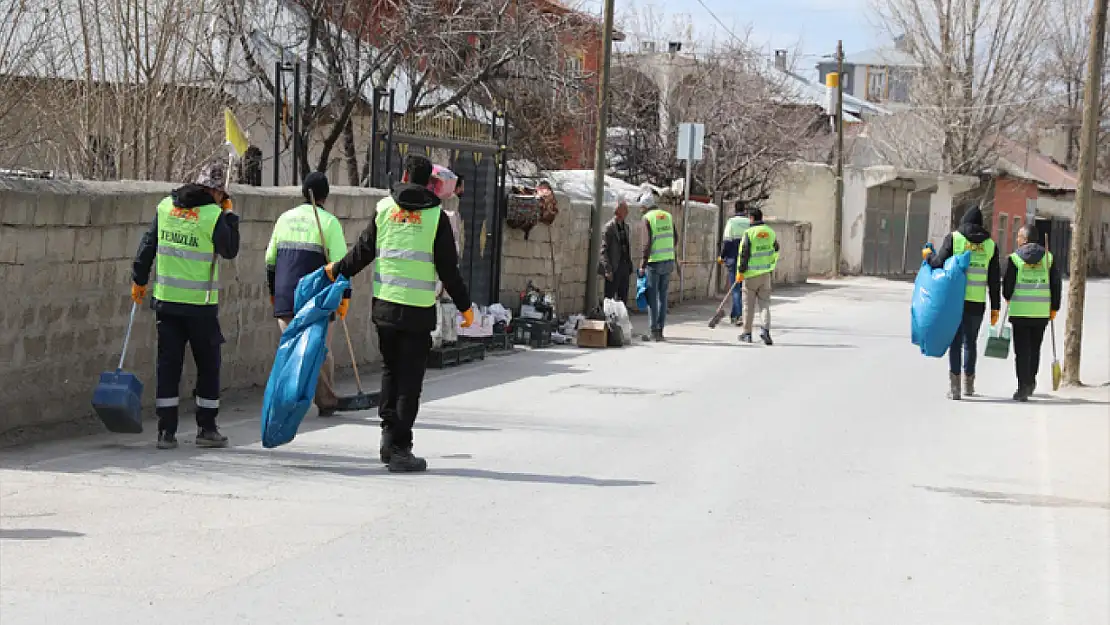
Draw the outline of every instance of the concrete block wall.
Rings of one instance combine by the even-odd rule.
[[[542,290],[555,292],[557,299],[557,312],[562,315],[582,312],[585,304],[586,274],[597,269],[587,267],[589,250],[591,204],[572,201],[567,195],[556,193],[560,213],[552,225],[537,224],[526,239],[522,230],[506,228],[503,237],[501,286],[503,303],[515,305],[529,281]],[[686,242],[688,247],[687,264],[683,268],[685,279],[682,290],[686,300],[706,298],[710,293],[710,280],[719,246],[717,242],[717,207],[692,203]],[[630,214],[629,221],[634,262],[638,262],[642,234],[636,212]],[[672,213],[679,228],[683,222],[683,208],[681,203],[665,202],[661,206]],[[672,275],[669,298],[676,303],[680,297],[678,273]],[[612,217],[610,209],[603,214],[603,223]],[[682,244],[681,230],[677,247]]]
[[[41,426],[74,420],[91,414],[89,402],[100,372],[116,368],[131,305],[129,298],[131,263],[141,237],[153,219],[155,206],[175,185],[137,182],[97,183],[0,179],[0,281],[5,287],[0,316],[0,433],[30,425]],[[234,261],[221,260],[221,325],[226,341],[223,353],[222,382],[226,389],[265,385],[279,336],[265,284],[265,251],[275,220],[283,211],[301,202],[298,188],[231,187],[236,211],[242,218],[240,256]],[[152,406],[154,396],[156,335],[153,312],[146,305],[139,310],[125,367],[139,375],[145,385],[144,400]],[[360,364],[370,364],[380,359],[370,318],[371,270],[354,278],[352,307],[348,322]],[[327,206],[341,217],[349,245],[369,222],[383,190],[334,187]],[[193,383],[192,359],[188,359],[181,394],[188,397]],[[341,340],[336,340],[336,355],[339,366],[349,360]]]

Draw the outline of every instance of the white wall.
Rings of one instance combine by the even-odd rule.
[[[841,272],[849,274],[855,274],[862,273],[862,265],[865,224],[865,215],[867,203],[867,189],[871,183],[866,172],[853,169],[845,169],[844,200],[844,211],[841,235],[842,239]]]
[[[809,270],[814,274],[830,274],[834,267],[833,235],[836,186],[835,173],[831,167],[820,163],[795,163],[782,172],[770,198],[764,205],[764,217],[810,222],[812,226]]]

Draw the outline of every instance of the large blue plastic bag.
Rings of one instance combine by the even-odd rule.
[[[967,278],[966,273],[970,263],[970,251],[948,258],[941,269],[933,269],[927,262],[923,262],[915,281],[911,309],[911,340],[925,356],[938,358],[944,356],[958,329],[962,319]]]
[[[637,281],[637,295],[636,300],[637,308],[642,311],[647,309],[649,305],[647,297],[647,277],[646,274],[639,277]]]
[[[301,278],[295,291],[295,317],[282,334],[265,392],[261,424],[261,437],[264,448],[277,447],[293,440],[301,422],[313,403],[319,372],[327,354],[326,337],[330,315],[336,311],[350,282],[342,276],[333,284],[322,268]]]

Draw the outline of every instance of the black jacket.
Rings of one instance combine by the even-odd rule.
[[[235,259],[240,249],[239,216],[229,211],[224,211],[219,217],[213,231],[213,243],[215,251],[220,257],[227,259]],[[157,254],[158,232],[158,220],[156,215],[149,230],[143,236],[133,262],[132,281],[139,286],[146,286],[150,280],[150,274]],[[188,184],[170,192],[175,206],[181,208],[193,208],[215,203],[214,198],[206,188],[193,184]],[[159,313],[184,316],[218,316],[218,305],[197,305],[167,302],[160,302],[152,298],[151,305]]]
[[[962,218],[958,231],[972,243],[980,244],[991,238],[989,231],[984,228],[981,210],[976,207],[967,211]],[[1001,306],[1000,287],[1001,282],[1000,275],[999,248],[996,242],[994,253],[988,264],[987,288],[991,305],[991,310],[1000,310]],[[940,250],[930,255],[927,260],[932,268],[941,268],[946,260],[952,256],[954,252],[952,234],[948,234],[943,241]],[[986,302],[975,302],[965,301],[964,310],[967,314],[982,315],[986,312]]]
[[[464,311],[470,308],[472,303],[458,266],[459,261],[449,220],[444,215],[439,221],[434,241],[433,260],[439,279],[459,310]],[[416,307],[379,300],[374,298],[372,310],[372,320],[378,325],[416,333],[430,332],[435,329],[437,316],[435,307]],[[364,270],[376,258],[377,244],[377,230],[376,219],[372,219],[355,244],[343,259],[336,264],[336,272],[349,278]],[[395,186],[391,194],[397,205],[406,210],[419,211],[440,206],[440,199],[424,187],[414,184],[402,183]]]
[[[737,273],[743,273],[747,271],[751,256],[751,242],[749,236],[744,236],[742,240],[740,252],[737,264]],[[764,221],[752,221],[750,227],[765,225]],[[776,237],[774,244],[774,250],[778,253],[780,247]]]
[[[1049,271],[1049,281],[1051,297],[1050,310],[1056,311],[1060,310],[1062,298],[1062,275],[1059,268],[1059,264],[1054,257],[1054,261]],[[1027,243],[1014,252],[1026,263],[1039,263],[1044,257],[1047,251],[1044,247],[1036,243]],[[1008,256],[1006,260],[1006,267],[1002,287],[1002,293],[1007,301],[1012,299],[1016,284],[1017,270],[1012,258]]]

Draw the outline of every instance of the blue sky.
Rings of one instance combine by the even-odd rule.
[[[818,60],[815,56],[834,53],[837,39],[843,39],[847,53],[865,50],[886,43],[889,39],[873,19],[869,0],[771,0],[767,3],[748,0],[701,0],[731,30],[741,37],[750,32],[751,41],[769,51],[775,48],[799,49],[806,56],[799,59],[796,66],[800,72],[810,72]],[[727,38],[725,31],[697,0],[615,0],[618,20],[628,24],[628,16],[639,16],[641,21],[654,23],[652,38],[664,38],[680,29],[677,25],[693,23],[694,39]],[[587,8],[600,14],[601,0],[584,0]]]

